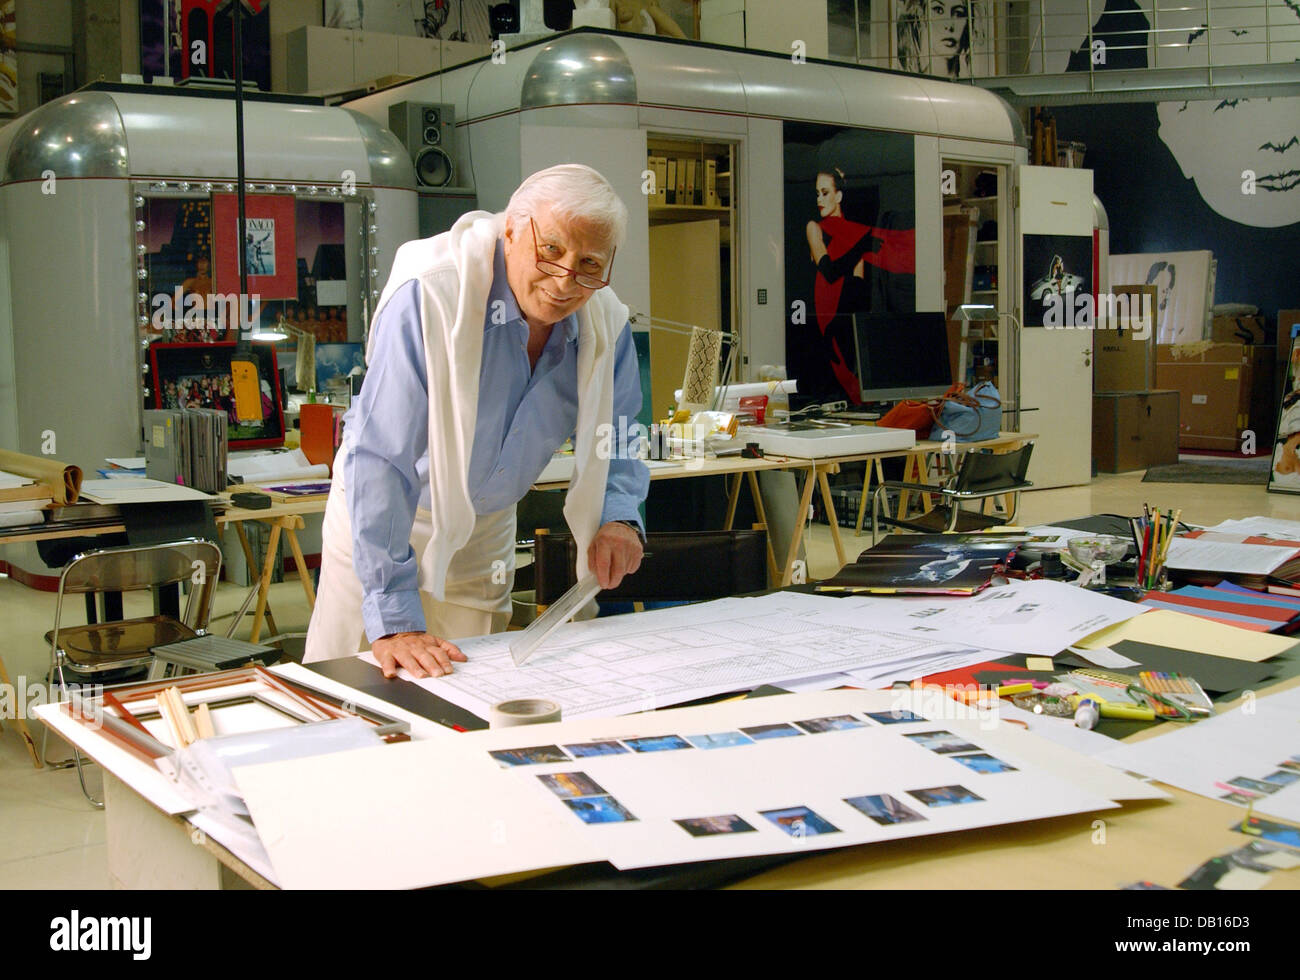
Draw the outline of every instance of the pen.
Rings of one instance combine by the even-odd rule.
[[[1096,706],[1101,717],[1110,718],[1147,721],[1154,721],[1156,717],[1156,712],[1152,708],[1106,701],[1102,701],[1093,697],[1076,696],[1071,698],[1071,702],[1077,706],[1082,703],[1087,702]]]

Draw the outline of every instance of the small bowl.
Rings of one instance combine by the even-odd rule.
[[[1126,556],[1130,542],[1126,538],[1110,535],[1089,535],[1089,536],[1073,538],[1068,543],[1068,548],[1071,554],[1076,560],[1089,565],[1095,560],[1099,560],[1108,565],[1120,561]]]

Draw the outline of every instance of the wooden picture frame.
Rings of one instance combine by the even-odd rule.
[[[1300,494],[1300,335],[1291,340],[1289,357],[1286,363],[1274,441],[1270,444],[1271,458],[1267,491],[1281,493]]]
[[[409,724],[383,714],[347,702],[301,683],[291,684],[258,665],[230,670],[128,685],[106,690],[94,697],[73,696],[62,707],[71,718],[100,732],[109,742],[151,765],[175,749],[155,737],[143,723],[158,715],[157,700],[162,691],[177,688],[188,707],[203,703],[218,709],[255,701],[298,724],[358,717],[369,724],[386,743],[409,741]]]

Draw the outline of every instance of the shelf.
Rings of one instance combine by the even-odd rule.
[[[963,198],[963,203],[970,204],[985,202],[997,202],[998,198],[995,194],[994,196],[974,197]]]
[[[648,206],[649,214],[652,219],[669,220],[687,218],[696,218],[714,215],[721,217],[730,215],[730,208],[725,206],[653,204]]]
[[[996,240],[986,240],[982,241],[976,241],[976,246],[996,246],[999,242]]]
[[[990,289],[988,290],[972,290],[972,296],[979,295],[996,295],[999,291],[996,289]]]

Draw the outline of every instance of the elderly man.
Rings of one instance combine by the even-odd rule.
[[[366,383],[348,414],[324,523],[320,589],[307,636],[306,662],[356,654],[368,637],[373,655],[389,677],[401,666],[417,677],[446,674],[463,655],[449,639],[500,631],[508,623],[515,542],[515,506],[565,439],[575,436],[575,471],[563,510],[579,546],[579,573],[590,569],[607,589],[638,568],[642,554],[641,505],[650,479],[634,444],[599,439],[603,426],[627,433],[641,405],[639,374],[626,308],[607,287],[616,250],[626,230],[627,209],[601,174],[583,165],[562,165],[534,174],[519,185],[502,216],[475,211],[460,218],[449,232],[400,248],[370,332]]]

